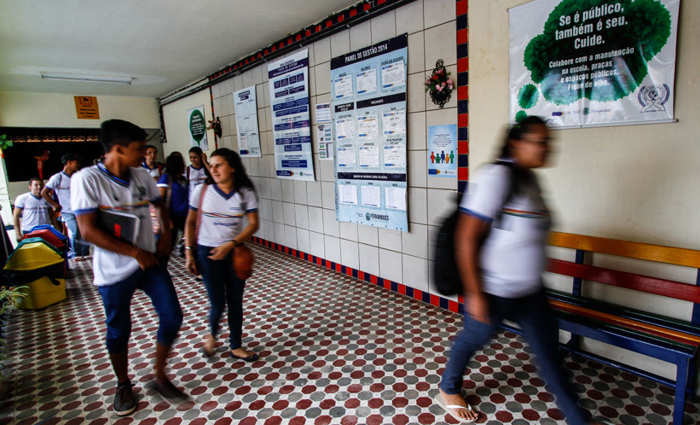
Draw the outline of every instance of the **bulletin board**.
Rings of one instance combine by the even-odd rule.
[[[331,95],[333,122],[335,133],[336,213],[338,221],[351,222],[377,227],[408,231],[407,200],[407,138],[406,123],[407,33],[351,53],[333,58],[331,62]]]

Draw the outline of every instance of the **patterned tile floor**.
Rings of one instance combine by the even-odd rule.
[[[202,285],[185,273],[181,259],[173,258],[170,267],[186,318],[169,362],[172,379],[190,394],[191,400],[178,406],[169,404],[144,386],[151,379],[157,318],[145,294],[138,292],[133,303],[133,330],[130,347],[130,370],[139,404],[135,415],[119,419],[110,407],[116,384],[104,345],[103,312],[99,296],[91,285],[91,265],[75,262],[67,284],[68,300],[39,311],[16,311],[5,330],[11,352],[12,396],[0,403],[0,424],[129,424],[397,424],[457,423],[432,402],[446,361],[451,339],[463,324],[460,316],[279,253],[256,246],[257,268],[246,290],[244,344],[262,356],[254,365],[232,360],[221,343],[216,357],[206,360],[197,352],[206,331],[207,299]],[[528,349],[517,335],[504,331],[470,363],[466,385],[471,403],[484,413],[478,423],[497,424],[565,424],[531,362]],[[614,423],[657,425],[671,423],[672,390],[598,363],[568,358],[568,364],[585,407]],[[697,404],[687,404],[686,423],[700,423]]]

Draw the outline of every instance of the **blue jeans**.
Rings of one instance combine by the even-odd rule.
[[[80,257],[89,255],[89,244],[85,241],[82,238],[79,231],[75,215],[71,213],[61,213],[61,219],[64,224],[67,227],[70,241],[70,246],[74,256],[78,256]],[[69,257],[73,257],[69,253]]]
[[[127,349],[131,330],[131,318],[130,311],[131,301],[136,289],[141,289],[148,295],[159,317],[159,326],[157,334],[157,342],[170,347],[177,337],[183,318],[181,308],[170,276],[163,261],[160,265],[144,270],[139,269],[124,280],[111,285],[97,287],[102,298],[106,316],[107,333],[106,342],[109,353],[120,353]]]
[[[213,260],[208,257],[213,247],[199,246],[197,253],[205,286],[210,300],[209,322],[211,335],[216,338],[219,328],[219,322],[226,305],[228,317],[230,350],[234,350],[242,346],[243,300],[245,281],[238,278],[234,273],[232,255],[227,255],[223,260]]]
[[[558,330],[555,319],[551,315],[544,290],[530,296],[513,299],[503,298],[487,294],[490,312],[490,324],[485,324],[465,315],[465,328],[457,337],[452,347],[450,356],[439,387],[447,394],[459,394],[462,387],[463,373],[474,353],[490,341],[504,319],[515,321],[520,325],[525,337],[533,351],[538,365],[538,371],[555,397],[558,405],[566,417],[569,424],[582,425],[590,422],[590,414],[578,405],[578,398],[572,389],[571,383],[567,379],[558,345]]]

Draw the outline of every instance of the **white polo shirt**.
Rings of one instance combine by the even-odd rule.
[[[129,168],[129,174],[125,180],[120,179],[110,173],[103,164],[99,164],[82,170],[74,175],[71,194],[71,205],[76,216],[93,213],[97,213],[101,210],[113,210],[135,215],[140,219],[139,237],[137,246],[152,253],[156,251],[155,239],[148,205],[161,199],[158,192],[155,181],[144,167]],[[133,258],[115,253],[95,245],[93,261],[93,267],[95,278],[93,283],[97,286],[114,284],[127,278],[139,268],[138,262]]]
[[[491,230],[480,251],[482,284],[484,292],[506,298],[519,298],[536,293],[542,286],[541,278],[546,266],[545,246],[551,222],[550,214],[545,203],[536,180],[519,185],[519,189],[510,199],[512,179],[508,166],[491,164],[477,171],[474,184],[470,184],[470,193],[462,199],[460,210],[492,223]]]
[[[197,243],[202,246],[215,247],[232,240],[243,230],[244,216],[248,213],[257,212],[257,200],[255,192],[247,188],[243,188],[238,192],[225,193],[214,184],[207,187],[202,204],[201,221]],[[190,198],[190,209],[194,211],[198,210],[200,202],[201,192],[204,185],[198,185]]]
[[[54,191],[58,198],[58,202],[61,206],[61,213],[72,213],[70,198],[71,176],[62,171],[53,175],[46,184],[46,188]]]
[[[51,224],[50,215],[52,212],[52,206],[42,197],[36,197],[30,192],[17,196],[14,207],[22,209],[21,216],[21,230],[23,234],[31,231],[32,228],[39,225]]]
[[[185,172],[185,176],[188,180],[189,184],[189,192],[191,197],[193,193],[195,188],[200,185],[204,184],[207,177],[206,172],[204,165],[198,169],[190,165]]]

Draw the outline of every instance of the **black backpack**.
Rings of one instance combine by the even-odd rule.
[[[437,289],[440,294],[447,296],[462,294],[464,291],[457,262],[454,237],[459,219],[461,214],[459,207],[461,199],[461,194],[457,199],[457,207],[453,213],[443,221],[439,229],[435,244],[434,282]],[[496,161],[495,164],[504,165],[510,170],[511,183],[510,192],[506,202],[512,198],[515,192],[517,186],[515,174],[519,172],[512,162],[500,161]],[[486,240],[487,236],[481,239],[482,244]]]

